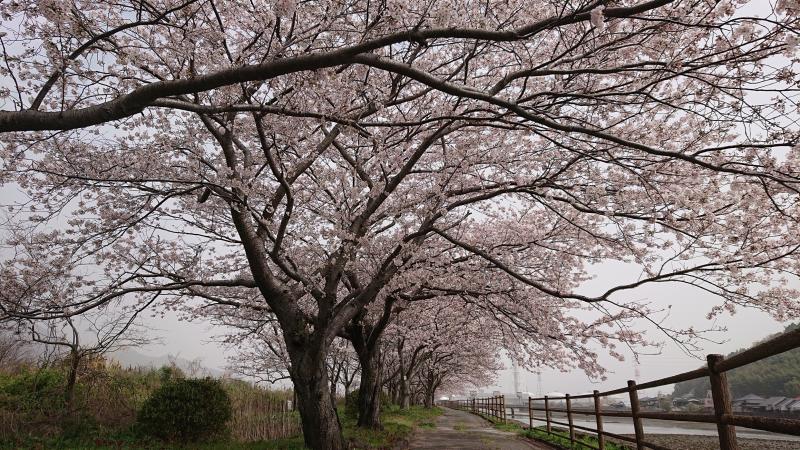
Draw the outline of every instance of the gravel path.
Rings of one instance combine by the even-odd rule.
[[[438,417],[435,428],[417,430],[410,442],[409,448],[419,450],[440,450],[445,449],[474,450],[552,450],[552,447],[540,443],[523,440],[513,433],[498,430],[494,428],[485,420],[467,412],[454,410],[447,408],[442,408],[444,413]]]

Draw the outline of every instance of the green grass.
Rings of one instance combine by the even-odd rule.
[[[569,430],[557,428],[552,428],[553,433],[547,433],[546,428],[542,427],[538,427],[531,430],[523,430],[522,435],[526,437],[544,441],[567,449],[584,450],[591,448],[598,448],[599,443],[596,437],[579,433],[576,433],[576,441],[573,445],[569,438]],[[630,448],[624,445],[606,441],[604,447],[605,450],[629,450]],[[581,442],[591,446],[590,448],[577,442]]]
[[[12,442],[0,442],[0,448],[76,450],[171,450],[186,449],[209,450],[300,450],[305,449],[302,436],[291,438],[259,442],[243,443],[226,440],[210,443],[181,445],[165,443],[157,440],[142,437],[131,430],[123,432],[97,429],[90,434],[85,433],[73,438],[41,438],[31,437]],[[435,418],[443,413],[439,408],[426,409],[420,406],[414,406],[404,411],[395,405],[388,405],[381,415],[383,430],[373,430],[357,428],[355,416],[345,414],[341,419],[344,437],[353,449],[378,449],[389,448],[409,437],[416,428],[435,428]]]
[[[546,427],[536,427],[531,430],[524,428],[519,422],[509,421],[505,423],[492,417],[481,415],[482,417],[491,422],[496,429],[504,431],[516,433],[527,438],[539,440],[556,445],[562,448],[573,450],[586,450],[592,448],[598,448],[599,444],[598,440],[593,436],[580,433],[576,433],[576,441],[574,444],[569,440],[569,430],[553,427],[552,429],[553,433],[547,433]],[[621,444],[605,441],[604,450],[630,450],[630,447]],[[591,446],[590,448],[577,442],[581,442]]]
[[[409,437],[415,428],[435,428],[435,418],[442,414],[442,410],[438,408],[427,409],[420,406],[413,406],[407,410],[400,409],[395,405],[389,405],[381,414],[383,430],[374,430],[357,428],[355,416],[345,415],[341,420],[345,439],[350,443],[353,448],[360,449],[389,448]]]
[[[132,450],[136,449],[151,450],[176,450],[180,449],[215,450],[301,450],[305,449],[302,437],[274,440],[263,442],[257,442],[243,443],[228,441],[205,443],[196,443],[183,445],[166,443],[159,441],[142,439],[130,436],[111,436],[102,438],[90,439],[54,439],[44,440],[32,439],[25,442],[10,443],[6,442],[0,444],[0,448],[33,449],[84,450]]]

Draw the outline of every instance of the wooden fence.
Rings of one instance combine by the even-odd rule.
[[[506,409],[504,396],[495,396],[483,398],[476,398],[465,400],[451,400],[439,402],[444,406],[462,410],[490,417],[503,422],[506,422]]]
[[[726,372],[777,354],[800,347],[800,328],[779,336],[726,359],[721,355],[707,355],[707,367],[640,384],[630,379],[625,387],[601,393],[595,390],[592,394],[558,397],[528,398],[529,426],[533,427],[534,421],[545,422],[547,432],[553,434],[552,424],[568,427],[570,441],[595,449],[603,449],[606,436],[635,444],[637,449],[669,450],[669,448],[646,442],[642,419],[653,419],[716,424],[721,450],[738,450],[735,426],[771,432],[800,436],[800,420],[796,419],[733,414],[731,398],[726,377]],[[640,410],[638,391],[709,376],[713,403],[713,413],[709,414],[654,412]],[[603,431],[603,416],[614,417],[630,417],[633,422],[635,438]],[[604,411],[601,407],[601,397],[628,393],[630,400],[630,411]],[[599,442],[596,447],[575,439],[575,429],[595,434]],[[575,425],[572,418],[576,414],[594,416],[596,428]],[[593,409],[573,408],[572,401],[581,399],[593,399]],[[566,413],[567,423],[559,422],[552,419],[553,412]],[[551,401],[563,402],[565,408],[551,408]],[[536,411],[545,413],[543,418],[534,417]],[[543,402],[545,407],[537,407],[534,402]]]

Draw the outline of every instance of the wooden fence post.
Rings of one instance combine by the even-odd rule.
[[[532,430],[533,428],[533,415],[534,413],[532,407],[532,400],[530,396],[528,399],[528,403],[529,423],[529,429]]]
[[[638,396],[638,392],[636,388],[636,382],[633,380],[628,380],[628,387],[631,406],[631,411],[635,433],[636,439],[637,450],[644,450],[644,446],[642,442],[644,438],[644,435],[641,418],[639,416],[640,409]]]
[[[505,399],[504,395],[501,395],[501,412],[503,423],[507,423],[507,417],[506,410]]]
[[[605,450],[605,440],[603,432],[603,421],[601,413],[601,409],[599,391],[594,389],[593,393],[596,424],[598,444],[598,448],[601,450]]]
[[[572,414],[570,394],[565,394],[566,406],[569,429],[570,440],[573,446],[575,442],[575,432],[573,424],[573,418]]]
[[[716,369],[717,365],[725,358],[721,355],[717,354],[712,354],[707,356],[707,361],[714,409],[714,413],[716,420],[720,446],[720,450],[738,450],[735,427],[723,423],[723,419],[731,417],[732,413],[730,393],[727,382],[727,378],[725,372],[720,372]]]
[[[551,427],[549,405],[549,401],[548,396],[544,396],[545,405],[546,425],[546,429],[547,433],[551,433]]]

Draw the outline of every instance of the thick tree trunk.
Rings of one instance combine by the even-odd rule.
[[[288,348],[292,366],[290,374],[293,382],[297,400],[297,407],[301,416],[304,439],[306,447],[315,450],[344,450],[346,447],[337,413],[331,395],[325,357],[325,350],[319,345],[311,345],[304,347]]]
[[[406,373],[401,373],[400,376],[399,403],[402,409],[406,409],[410,408],[411,401],[409,393],[409,382],[405,374]]]
[[[359,413],[358,422],[359,427],[379,429],[382,428],[380,417],[381,370],[380,363],[380,349],[379,345],[365,347],[359,346],[356,348],[361,366],[361,374],[358,401],[358,409]]]
[[[391,317],[394,299],[386,299],[384,306],[384,310],[380,319],[373,325],[364,325],[364,314],[354,318],[347,328],[350,340],[358,356],[361,372],[361,381],[359,390],[358,409],[359,413],[358,422],[359,427],[378,429],[382,428],[380,420],[380,401],[382,384],[381,375],[381,351],[380,338]]]
[[[434,378],[428,378],[425,387],[423,395],[424,395],[424,408],[431,408],[434,406],[435,392],[438,387],[438,384]]]

